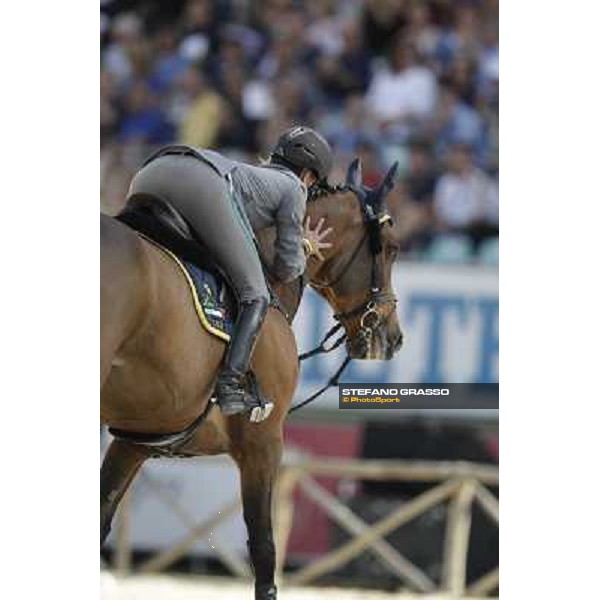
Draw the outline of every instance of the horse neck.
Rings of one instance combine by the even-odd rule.
[[[278,282],[269,277],[271,288],[286,316],[291,323],[298,309],[304,288],[306,284],[304,276],[300,276],[292,281],[287,283]],[[259,244],[264,268],[267,274],[271,272],[275,251],[274,246],[276,235],[276,229],[272,227],[256,234]]]
[[[281,283],[272,284],[272,289],[287,318],[290,323],[294,318],[299,307],[305,286],[305,282],[303,277],[299,277],[291,282],[285,284]]]
[[[322,217],[325,221],[324,228],[334,228],[327,241],[333,242],[333,247],[324,251],[324,261],[309,260],[307,265],[306,278],[310,282],[326,281],[331,280],[330,270],[344,247],[344,239],[353,228],[353,224],[356,219],[361,220],[360,208],[354,193],[349,191],[337,191],[337,192],[322,196],[308,204],[306,213],[310,220],[313,228]]]
[[[336,252],[342,246],[339,242],[343,236],[343,232],[356,216],[360,217],[360,211],[353,193],[345,191],[341,191],[325,195],[307,203],[306,215],[311,218],[311,226],[315,226],[320,219],[324,218],[326,223],[325,227],[333,227],[332,239],[334,243],[334,247],[325,252],[326,256],[324,261],[308,260],[305,274],[289,283],[276,283],[271,286],[291,323],[299,307],[303,292],[305,287],[314,281],[324,281],[329,279],[329,269],[336,256]],[[272,260],[275,231],[271,230],[259,237],[263,254],[269,262]]]

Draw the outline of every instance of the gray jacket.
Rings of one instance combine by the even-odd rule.
[[[305,186],[293,172],[277,165],[254,166],[232,160],[214,151],[202,149],[195,149],[198,154],[221,174],[232,182],[235,195],[242,200],[246,214],[254,231],[258,231],[272,226],[276,227],[274,274],[280,281],[289,282],[302,274],[306,266],[306,259],[302,243],[303,233],[303,221],[305,216],[307,191]]]

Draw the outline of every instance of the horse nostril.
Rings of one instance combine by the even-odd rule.
[[[397,337],[395,346],[395,350],[399,350],[402,347],[403,343],[403,333],[401,332],[399,332]]]
[[[393,358],[394,353],[398,351],[401,347],[403,343],[403,334],[400,330],[396,329],[395,331],[389,333],[387,340],[387,354],[389,359]]]

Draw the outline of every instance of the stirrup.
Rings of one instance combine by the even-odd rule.
[[[251,409],[249,419],[250,422],[257,423],[261,422],[267,419],[271,413],[274,407],[274,403],[271,401],[263,401],[261,400],[259,405]]]
[[[257,399],[246,394],[243,407],[236,411],[227,413],[219,404],[222,414],[225,416],[232,416],[238,414],[249,413],[249,421],[255,423],[261,422],[267,419],[271,413],[274,407],[274,403],[272,401],[263,399],[264,398]]]
[[[257,423],[264,421],[269,417],[274,407],[274,403],[263,395],[261,391],[256,377],[252,371],[247,372],[247,378],[252,396],[252,402],[258,404],[251,409],[249,418],[250,422]]]
[[[274,407],[274,403],[269,399],[264,397],[260,390],[256,378],[251,371],[246,376],[249,390],[245,390],[240,401],[231,403],[239,407],[230,412],[218,402],[222,413],[226,416],[232,416],[236,414],[249,413],[249,422],[258,423],[267,419],[270,415]]]

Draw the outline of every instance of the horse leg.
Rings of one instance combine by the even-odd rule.
[[[104,458],[101,469],[100,482],[100,538],[101,548],[110,531],[112,519],[120,501],[141,466],[148,456],[147,452],[131,444],[118,440],[113,440]]]
[[[276,600],[277,589],[274,583],[275,563],[275,550],[272,529],[272,493],[282,453],[282,437],[261,436],[259,432],[253,432],[252,439],[244,439],[243,452],[237,453],[236,460],[240,469],[244,518],[249,536],[248,546],[255,577],[255,600]],[[255,424],[249,424],[249,427],[260,427]]]

